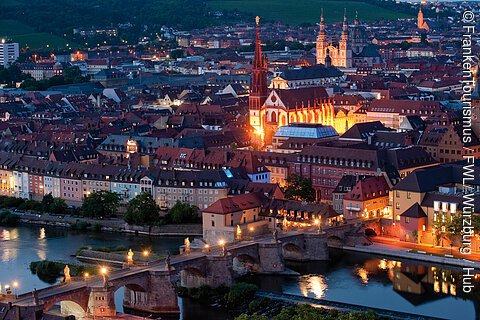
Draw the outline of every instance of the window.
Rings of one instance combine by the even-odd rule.
[[[411,199],[411,192],[407,192],[407,199]]]
[[[455,203],[450,203],[450,212],[451,214],[455,214],[457,210],[457,204]]]
[[[400,203],[398,202],[396,202],[396,209],[400,209]]]
[[[215,227],[215,222],[213,219],[211,222],[211,226],[214,227]]]
[[[405,217],[405,223],[408,224],[410,222],[410,218],[409,217]]]

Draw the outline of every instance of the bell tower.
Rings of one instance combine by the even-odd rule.
[[[349,34],[347,17],[346,12],[346,8],[345,11],[344,18],[341,37],[339,44],[339,48],[340,62],[339,66],[345,67],[348,68],[352,67],[353,64],[352,59],[353,59],[352,54],[352,50],[351,45],[349,39]]]
[[[316,60],[317,64],[325,64],[326,52],[328,46],[326,33],[325,30],[325,24],[324,20],[323,9],[321,11],[320,23],[320,27],[316,43]]]
[[[261,122],[260,109],[268,97],[267,74],[267,59],[262,54],[260,35],[260,27],[259,25],[260,19],[257,15],[256,20],[256,31],[255,50],[252,69],[252,78],[251,89],[249,97],[249,107],[250,125],[256,129],[257,133],[261,133],[263,124]]]

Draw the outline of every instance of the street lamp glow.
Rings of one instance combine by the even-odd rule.
[[[316,224],[314,225],[319,225],[320,223],[319,219],[315,219],[314,223]]]
[[[150,253],[148,250],[144,250],[143,252],[143,256],[146,257],[148,257]]]
[[[85,278],[88,278],[89,277],[89,273],[87,272],[85,272],[84,275]]]
[[[106,275],[108,273],[108,269],[105,267],[101,267],[100,271],[102,275]]]
[[[219,240],[218,244],[223,247],[225,244],[225,240],[221,239],[222,240]]]
[[[17,281],[14,281],[13,284],[13,288],[16,288],[14,289],[18,288],[19,284]]]

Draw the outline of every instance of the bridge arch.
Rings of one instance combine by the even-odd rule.
[[[283,255],[285,259],[290,260],[302,260],[303,256],[303,252],[304,250],[297,244],[292,242],[288,242],[283,245]]]
[[[375,229],[371,228],[365,228],[365,231],[364,232],[367,237],[376,236],[377,236],[377,233]]]
[[[62,315],[69,316],[75,316],[76,319],[82,319],[86,317],[88,310],[88,304],[89,294],[85,292],[85,295],[79,294],[64,296],[54,296],[46,300],[43,300],[44,305],[43,308],[43,312],[47,312],[51,310],[55,306],[59,307]]]
[[[343,245],[343,239],[336,235],[332,235],[327,238],[327,242],[328,246],[338,247],[342,247]]]
[[[254,257],[249,254],[245,253],[241,253],[233,257],[233,269],[234,273],[240,276],[243,275],[250,273],[256,272],[258,270],[259,266],[258,260]]]
[[[180,280],[181,286],[189,288],[192,287],[199,287],[207,284],[207,280],[206,276],[204,272],[198,268],[194,267],[186,267],[179,271],[180,276]]]
[[[86,317],[87,311],[85,308],[78,303],[74,301],[70,300],[65,300],[60,302],[60,306],[61,314],[67,316],[74,316],[76,320],[77,319],[82,319]]]

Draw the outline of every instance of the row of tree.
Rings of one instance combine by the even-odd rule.
[[[167,214],[162,215],[162,211],[155,201],[151,194],[143,192],[128,202],[124,219],[127,223],[135,225],[148,225],[152,226],[169,223],[174,223],[178,224],[185,223],[196,223],[200,221],[198,208],[179,201],[169,210]],[[115,216],[121,201],[120,195],[109,191],[99,191],[91,194],[85,198],[81,209],[82,215],[93,218],[106,218]]]

